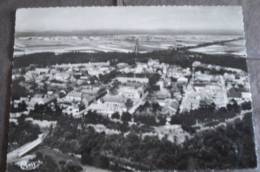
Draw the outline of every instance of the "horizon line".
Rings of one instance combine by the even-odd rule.
[[[71,35],[75,34],[77,35],[84,34],[88,35],[89,34],[97,35],[112,34],[139,34],[149,33],[168,34],[235,34],[233,35],[242,34],[243,36],[244,32],[240,30],[171,30],[167,29],[153,30],[129,30],[111,29],[107,29],[105,30],[101,29],[99,30],[81,30],[63,31],[55,30],[51,31],[49,30],[43,31],[35,31],[31,30],[25,31],[19,31],[15,33],[15,36],[28,35],[32,35],[51,34],[66,34]]]

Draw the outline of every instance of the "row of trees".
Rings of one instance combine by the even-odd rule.
[[[31,117],[38,120],[46,120],[53,121],[59,119],[59,118],[62,114],[62,110],[58,105],[56,100],[51,103],[47,104],[40,104],[36,103],[33,110],[30,111],[29,116],[30,117]]]
[[[171,124],[179,124],[185,126],[190,126],[194,125],[198,122],[199,123],[206,123],[215,121],[222,122],[226,120],[227,119],[235,117],[235,116],[241,112],[241,108],[237,103],[236,101],[232,101],[232,102],[228,104],[226,108],[223,107],[219,109],[215,109],[215,107],[214,103],[210,105],[206,106],[202,106],[199,108],[188,112],[178,113],[177,114],[172,116],[171,119]],[[242,109],[248,109],[251,107],[250,102],[246,102],[245,104],[244,102]]]
[[[17,107],[14,106],[14,103],[11,104],[11,109],[9,110],[13,113],[19,112],[23,112],[27,110],[27,105],[25,101],[21,101],[23,102],[18,103]]]

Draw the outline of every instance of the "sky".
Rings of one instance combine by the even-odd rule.
[[[133,31],[147,31],[168,30],[173,31],[218,32],[243,32],[243,23],[242,8],[238,6],[192,6],[162,6],[158,7],[152,6],[143,7],[78,7],[70,8],[72,7],[58,8],[38,8],[18,9],[16,13],[16,27],[15,25],[16,32],[59,32],[88,31],[101,31],[110,30]]]

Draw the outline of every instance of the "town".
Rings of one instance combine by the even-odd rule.
[[[251,95],[249,91],[249,85],[247,73],[243,70],[234,68],[202,63],[198,61],[194,61],[190,67],[182,67],[179,65],[162,62],[158,59],[150,59],[146,62],[140,62],[136,61],[132,64],[121,62],[112,64],[110,61],[92,62],[76,64],[59,64],[43,67],[35,65],[31,65],[27,67],[13,69],[13,86],[18,92],[13,93],[11,108],[10,121],[14,126],[21,122],[21,117],[40,128],[37,135],[45,135],[38,144],[32,144],[32,149],[41,144],[46,137],[50,137],[58,124],[60,119],[56,117],[58,108],[59,113],[69,117],[70,120],[81,121],[87,118],[85,126],[93,128],[95,132],[107,135],[120,135],[124,132],[124,137],[132,133],[131,129],[122,130],[122,124],[129,128],[134,126],[139,128],[142,140],[146,137],[156,137],[160,140],[166,140],[177,145],[181,145],[195,137],[196,134],[203,131],[213,129],[221,123],[239,118],[243,118],[243,114],[251,111]],[[207,120],[194,117],[194,122],[189,125],[184,125],[185,121],[184,119],[181,124],[177,122],[179,116],[188,116],[196,110],[204,108],[208,110],[213,108],[213,111],[220,111],[228,108],[242,107],[240,112],[236,111],[236,115],[228,115]],[[16,152],[20,145],[15,142],[9,142],[9,159],[16,159],[31,149],[25,150],[23,154]],[[91,113],[101,118],[95,119],[95,122],[91,122]],[[23,168],[38,168],[40,164],[32,166],[28,165]],[[119,129],[118,126],[106,126],[110,123],[120,124]],[[44,116],[43,109],[48,108],[48,115]],[[105,119],[111,122],[100,122]],[[34,139],[39,141],[39,136]],[[213,120],[216,124],[211,124]],[[120,168],[126,169],[126,166]],[[110,154],[105,157],[112,156]]]

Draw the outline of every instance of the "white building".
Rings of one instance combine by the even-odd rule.
[[[144,91],[143,87],[139,87],[135,88],[137,87],[125,86],[120,86],[118,89],[118,94],[123,97],[127,99],[139,99],[143,96],[144,92]]]
[[[148,78],[133,77],[118,77],[115,79],[122,83],[133,82],[138,82],[146,84],[149,82]]]
[[[51,80],[52,79],[63,82],[67,81],[70,77],[70,74],[68,73],[56,73],[52,76]]]
[[[244,100],[248,101],[252,101],[252,97],[250,92],[242,92],[241,95]]]
[[[124,101],[118,96],[110,96],[108,97],[104,96],[106,97],[104,101],[98,101],[94,103],[93,103],[89,106],[88,106],[87,110],[96,111],[98,113],[110,115],[116,112],[120,113],[120,114],[127,110]]]
[[[80,102],[82,98],[82,93],[78,91],[72,90],[74,91],[69,92],[61,101],[68,102]]]

